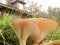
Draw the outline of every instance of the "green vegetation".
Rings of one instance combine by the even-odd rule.
[[[47,35],[44,40],[56,40],[60,39],[60,29],[56,29],[56,30]]]
[[[0,35],[0,45],[19,45],[18,41],[19,43],[19,41],[14,31],[11,29],[10,24],[12,22],[12,18],[9,16],[5,16],[4,18],[0,17],[0,31],[2,31],[2,35]],[[0,32],[0,34],[1,34],[1,33]]]

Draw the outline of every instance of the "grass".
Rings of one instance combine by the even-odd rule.
[[[45,40],[59,40],[60,38],[60,29],[57,29],[55,30],[49,34],[43,39]]]

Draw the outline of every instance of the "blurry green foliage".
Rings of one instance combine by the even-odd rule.
[[[12,18],[9,16],[4,16],[6,17],[1,18],[3,17],[0,17],[0,30],[3,30],[3,35],[5,39],[5,44],[7,45],[11,44],[9,45],[19,45],[19,41],[14,31],[11,29],[10,24],[12,22]],[[0,34],[0,45],[4,45],[3,42],[4,44],[2,36]]]

